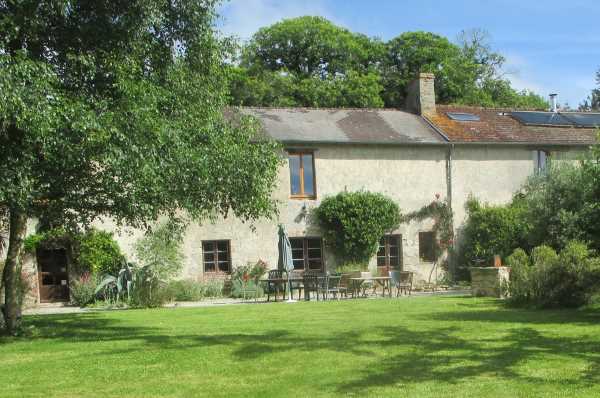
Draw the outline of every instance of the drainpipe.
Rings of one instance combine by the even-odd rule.
[[[421,115],[422,119],[448,144],[447,148],[446,157],[446,195],[448,206],[452,212],[453,207],[452,194],[453,196],[452,183],[452,162],[454,155],[454,150],[455,146],[444,132],[439,128],[425,115]],[[448,256],[448,263],[450,274],[453,278],[456,274],[456,265],[452,256]],[[451,227],[454,233],[454,220],[452,217]]]
[[[453,195],[452,188],[452,162],[454,155],[454,144],[451,143],[448,147],[446,158],[446,174],[447,202],[451,212],[453,208],[452,202]],[[448,266],[450,275],[454,279],[456,272],[456,266],[454,256],[450,254],[448,257]],[[451,221],[451,227],[454,233],[454,215]],[[454,247],[454,240],[451,247]]]

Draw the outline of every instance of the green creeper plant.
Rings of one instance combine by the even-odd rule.
[[[341,192],[334,196],[325,198],[315,210],[315,216],[323,230],[326,243],[331,246],[343,262],[353,262],[366,263],[376,253],[380,237],[399,226],[401,219],[400,209],[397,204],[391,199],[379,193],[364,191],[356,192]]]

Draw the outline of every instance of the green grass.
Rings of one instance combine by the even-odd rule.
[[[113,311],[70,315],[26,317],[26,324],[31,330],[29,337],[0,339],[0,394],[3,398],[36,396],[51,397],[99,396],[104,397],[243,397],[404,396],[427,397],[587,397],[600,396],[600,311],[536,311],[507,309],[497,300],[469,298],[430,297],[396,300],[353,300],[337,302],[244,305],[203,308]]]

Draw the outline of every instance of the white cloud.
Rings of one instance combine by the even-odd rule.
[[[268,0],[230,0],[220,8],[221,21],[218,28],[226,35],[232,35],[244,40],[248,39],[261,27],[270,25],[284,18],[291,18],[306,15],[315,15],[322,16],[333,21],[334,23],[343,25],[327,8],[322,0],[288,0],[284,1]]]

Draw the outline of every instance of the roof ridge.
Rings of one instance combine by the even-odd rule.
[[[407,110],[398,108],[380,108],[368,107],[364,108],[358,107],[310,107],[292,106],[288,107],[284,106],[233,106],[237,108],[248,109],[258,109],[281,110],[317,110],[332,111],[330,110],[339,111],[351,110],[368,111],[395,111],[407,113],[417,115]]]

